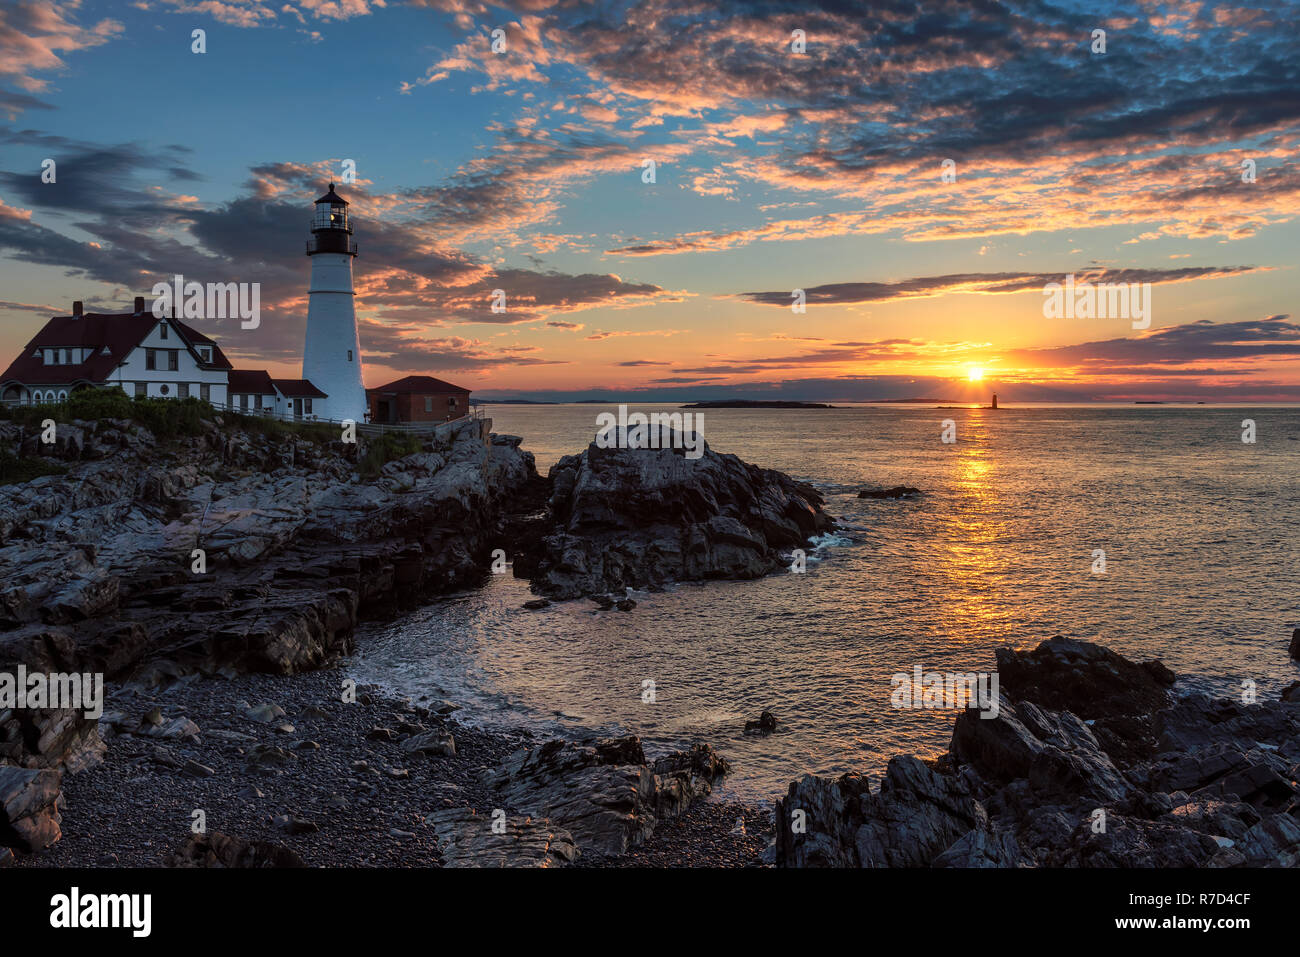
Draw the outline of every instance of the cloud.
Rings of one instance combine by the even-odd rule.
[[[1008,363],[1040,368],[1077,367],[1083,374],[1122,375],[1182,374],[1162,367],[1197,362],[1235,360],[1300,359],[1300,324],[1290,321],[1289,315],[1279,314],[1260,319],[1223,322],[1201,321],[1163,328],[1142,336],[1101,340],[1043,349],[1023,349],[1006,352],[1002,355]],[[1231,374],[1228,370],[1197,370],[1203,376]]]
[[[893,282],[844,282],[804,288],[807,305],[839,305],[932,297],[948,294],[1009,294],[1030,291],[1041,292],[1047,283],[1064,283],[1065,273],[969,273],[914,278]],[[1259,271],[1260,267],[1246,266],[1216,267],[1209,266],[1172,269],[1138,268],[1088,268],[1074,272],[1075,282],[1106,283],[1172,283],[1241,275]],[[788,307],[792,304],[792,290],[737,293],[732,298],[761,304]]]
[[[0,79],[13,83],[30,93],[46,91],[50,81],[35,74],[62,71],[68,66],[63,58],[67,54],[103,45],[123,32],[122,23],[105,18],[90,26],[83,26],[73,19],[79,3],[33,2],[29,0],[17,0],[0,6]],[[3,93],[4,110],[11,115],[19,108],[43,107],[40,102],[17,94]]]

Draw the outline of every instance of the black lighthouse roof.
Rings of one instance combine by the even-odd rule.
[[[343,199],[335,192],[334,183],[330,182],[328,193],[315,201],[315,205],[326,203],[333,205],[348,205],[347,201]]]

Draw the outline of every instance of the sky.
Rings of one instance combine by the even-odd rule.
[[[1297,1],[1218,8],[1205,3],[787,2],[701,0],[481,3],[470,0],[175,0],[40,2],[0,2],[0,359],[6,364],[46,321],[80,298],[91,312],[122,309],[164,279],[261,284],[261,324],[248,331],[236,320],[194,320],[238,366],[298,377],[307,309],[310,206],[332,180],[353,206],[357,307],[368,387],[409,374],[438,375],[485,397],[584,398],[976,399],[996,389],[1004,401],[1300,401],[1300,42]],[[1049,315],[1044,289],[1070,275],[1095,282],[1150,284],[1148,327],[1119,315]]]

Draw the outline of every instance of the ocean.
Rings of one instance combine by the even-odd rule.
[[[562,734],[636,732],[651,753],[706,740],[734,763],[723,795],[747,801],[773,801],[801,774],[878,773],[894,754],[935,755],[948,747],[954,712],[891,707],[891,676],[901,672],[992,672],[997,646],[1030,647],[1055,634],[1098,641],[1131,658],[1159,657],[1181,677],[1175,691],[1240,695],[1247,680],[1264,699],[1300,677],[1300,667],[1286,656],[1290,633],[1300,625],[1300,569],[1296,539],[1300,521],[1300,408],[1192,406],[941,408],[931,405],[854,405],[822,410],[709,409],[703,431],[710,447],[815,484],[842,527],[811,550],[806,574],[779,573],[758,581],[681,584],[661,593],[636,593],[633,612],[601,612],[585,599],[527,612],[528,585],[507,575],[362,632],[351,674],[408,696],[451,699],[475,722]],[[488,406],[495,431],[521,435],[541,470],[590,443],[604,405]],[[923,490],[912,500],[859,500],[861,487],[903,484]],[[782,724],[771,737],[745,736],[743,725],[769,709]],[[942,420],[956,422],[957,442],[941,442]],[[1245,419],[1255,422],[1256,442],[1241,441]],[[675,405],[633,405],[644,411],[671,411]]]

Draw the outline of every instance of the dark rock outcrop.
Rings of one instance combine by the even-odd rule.
[[[833,519],[822,510],[822,497],[816,490],[781,473],[748,464],[734,455],[717,453],[705,446],[700,458],[687,458],[682,449],[601,448],[593,442],[582,454],[563,457],[550,471],[549,532],[540,539],[537,560],[516,567],[516,575],[531,578],[533,590],[553,598],[565,599],[662,585],[677,581],[758,578],[787,564],[781,553],[808,546],[809,539],[834,527]]]
[[[1101,646],[1055,638],[1030,651],[998,651],[1002,697],[996,718],[985,718],[974,708],[958,714],[948,754],[930,766],[909,757],[892,759],[877,789],[866,776],[806,777],[793,784],[776,809],[776,861],[786,866],[1085,867],[1178,867],[1295,866],[1300,857],[1300,707],[1279,701],[1248,705],[1198,695],[1171,702],[1169,691],[1174,676],[1158,662],[1134,663]]]
[[[0,847],[22,852],[41,850],[58,840],[61,836],[60,791],[62,772],[56,770],[20,768],[12,765],[0,765]]]
[[[744,728],[744,733],[754,735],[767,735],[775,732],[779,722],[772,713],[766,710],[761,712],[758,719],[746,721]]]
[[[638,738],[632,736],[579,743],[557,740],[516,752],[499,769],[485,776],[485,782],[499,798],[500,807],[549,822],[546,826],[567,831],[578,850],[609,855],[621,854],[645,841],[660,820],[681,814],[694,801],[710,792],[713,782],[729,771],[728,764],[707,746],[698,743],[689,751],[672,753],[648,764]]]
[[[515,816],[487,817],[469,808],[436,811],[425,819],[433,827],[440,856],[445,867],[500,868],[545,868],[562,866],[572,863],[578,854],[572,835],[568,831],[553,825],[549,820]]]
[[[894,499],[911,498],[921,494],[921,490],[917,488],[903,485],[890,487],[868,488],[859,491],[857,497],[861,499]]]

